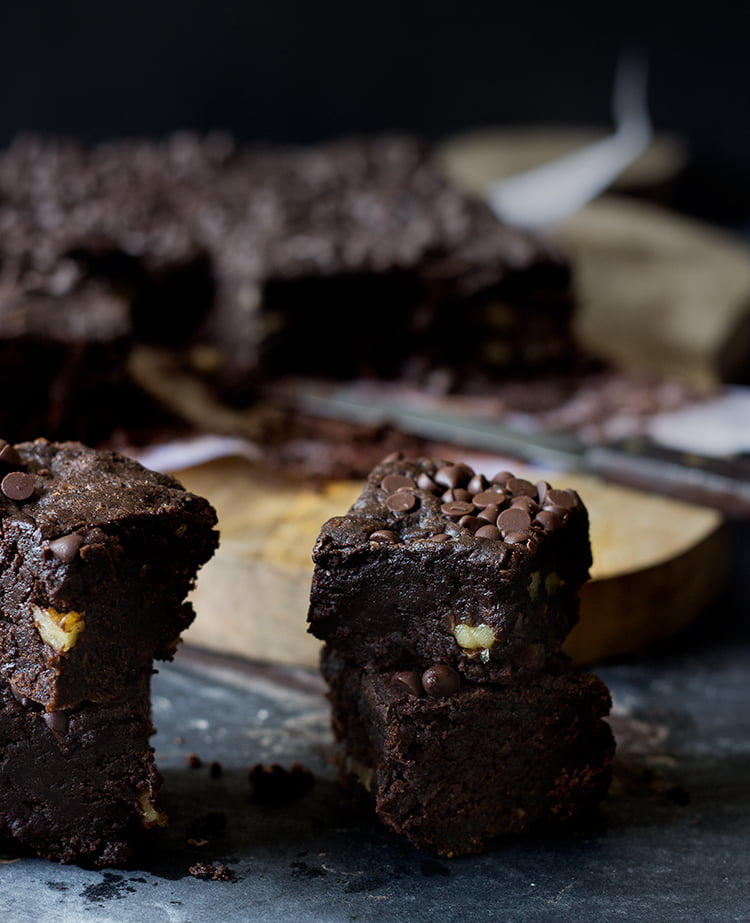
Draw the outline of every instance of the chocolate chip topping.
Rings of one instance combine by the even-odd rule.
[[[446,533],[439,533],[431,536],[426,537],[425,540],[430,541],[437,543],[441,543],[450,540],[451,536]]]
[[[433,531],[446,537],[459,537],[457,533],[449,528],[449,536],[438,527],[433,518],[437,512],[432,498],[438,501],[439,513],[458,527],[459,531],[481,538],[504,541],[508,544],[522,544],[541,532],[555,532],[568,520],[571,510],[581,505],[576,491],[568,489],[554,489],[544,480],[533,483],[508,471],[497,472],[491,481],[463,463],[429,462],[422,468],[406,460],[389,473],[387,468],[376,485],[389,494],[381,502],[393,512],[406,513],[422,506],[425,517],[422,530],[411,538],[425,539],[425,531]],[[406,535],[391,539],[389,530],[379,530],[370,537],[377,541],[406,541]],[[393,527],[400,534],[400,528]]]
[[[494,475],[491,479],[491,483],[496,484],[501,486],[505,486],[508,480],[512,479],[514,476],[512,472],[506,471],[501,471]]]
[[[383,543],[392,543],[394,544],[399,543],[400,540],[397,534],[390,530],[377,530],[369,536],[371,542],[372,541]]]
[[[460,518],[459,523],[460,526],[472,532],[474,532],[484,524],[484,521],[477,516],[471,515],[465,515]]]
[[[502,536],[502,534],[498,528],[494,525],[488,523],[483,525],[474,532],[474,535],[479,538],[492,539],[499,540]]]
[[[49,549],[55,557],[63,563],[68,564],[72,562],[76,557],[83,543],[82,537],[76,533],[72,533],[54,540],[49,543]]]
[[[414,488],[417,486],[415,481],[409,477],[396,474],[391,474],[382,479],[381,488],[389,492],[394,492],[402,488]]]
[[[438,469],[435,475],[435,481],[440,485],[450,488],[464,487],[470,479],[474,476],[474,472],[468,466],[461,464],[451,464]]]
[[[566,509],[572,509],[576,507],[578,503],[578,497],[574,490],[567,489],[551,489],[546,493],[545,505],[551,503]]]
[[[486,522],[494,525],[501,511],[500,506],[492,504],[494,505],[486,506],[477,513],[478,518],[479,518]]]
[[[474,513],[474,505],[470,502],[458,500],[452,500],[442,505],[441,510],[446,517],[459,519],[463,516]]]
[[[430,476],[425,473],[421,473],[417,480],[417,486],[421,489],[429,493],[437,493],[440,488]]]
[[[514,496],[520,496],[537,497],[537,489],[534,484],[525,479],[519,478],[509,478],[505,485],[506,489]]]
[[[550,510],[541,510],[535,515],[535,520],[542,525],[544,529],[551,532],[557,530],[563,523],[564,517],[557,514]]]
[[[421,696],[424,691],[420,675],[414,671],[397,671],[391,678],[391,685],[406,690],[413,696]]]
[[[425,691],[431,696],[439,698],[451,696],[460,689],[460,678],[458,673],[448,665],[442,664],[435,664],[423,672],[421,679],[422,685]]]
[[[470,480],[467,485],[467,490],[474,494],[478,494],[486,489],[488,485],[488,482],[484,475],[480,474],[475,474]]]
[[[15,448],[5,440],[0,440],[0,463],[1,463],[9,467],[24,467],[24,463],[21,457]]]
[[[11,472],[4,477],[0,483],[0,489],[6,497],[17,502],[21,502],[29,499],[34,493],[36,484],[34,476],[25,472]]]
[[[488,489],[477,493],[473,498],[474,504],[479,507],[485,507],[498,504],[503,502],[505,495],[503,491],[498,489],[494,490]]]
[[[386,498],[385,503],[390,509],[396,512],[408,512],[414,509],[418,505],[418,500],[415,494],[406,490],[399,490]]]
[[[510,507],[499,514],[496,524],[498,528],[503,531],[515,532],[528,529],[531,523],[531,517],[527,511],[518,507]]]

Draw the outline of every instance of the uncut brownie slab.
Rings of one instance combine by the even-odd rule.
[[[29,699],[14,692],[7,682],[0,685],[0,839],[11,839],[48,859],[103,866],[123,864],[138,845],[144,830],[167,823],[158,806],[160,779],[149,742],[152,729],[150,705],[150,670],[133,679],[127,700],[102,704],[83,703],[72,709],[51,714]]]
[[[0,676],[18,693],[44,706],[50,712],[74,707],[83,702],[107,703],[126,697],[134,679],[150,668],[153,658],[171,659],[182,631],[195,616],[185,599],[200,566],[210,558],[218,543],[215,511],[205,499],[186,492],[175,478],[144,469],[138,462],[112,452],[96,451],[74,442],[56,443],[43,440],[0,447]]]
[[[463,683],[456,672],[443,666],[427,668],[421,681],[418,673],[365,671],[329,649],[323,654],[322,671],[328,682],[334,732],[343,749],[342,775],[366,788],[379,821],[420,847],[448,857],[480,852],[497,836],[583,822],[609,790],[614,737],[605,719],[611,705],[607,687],[592,673],[541,674],[526,682],[501,685]]]
[[[463,464],[425,458],[412,459],[391,456],[373,469],[360,496],[347,514],[324,523],[313,551],[314,568],[308,618],[310,632],[359,664],[377,663],[381,669],[412,669],[441,661],[475,681],[499,681],[536,672],[559,656],[561,645],[578,618],[578,595],[591,563],[587,511],[575,491],[553,488],[545,482],[534,484],[503,471],[490,480]]]
[[[412,136],[353,138],[317,146],[263,148],[236,144],[228,137],[176,134],[162,140],[120,141],[89,147],[60,139],[18,138],[0,157],[0,291],[11,289],[21,301],[50,297],[62,323],[82,326],[84,318],[70,294],[94,281],[118,291],[127,301],[131,337],[176,348],[231,401],[251,399],[268,379],[286,375],[371,376],[443,383],[439,387],[475,387],[511,374],[571,368],[580,359],[570,323],[574,309],[570,262],[552,241],[499,222],[486,204],[454,187],[435,168],[429,147]],[[63,419],[66,438],[83,438],[71,419]],[[366,338],[360,332],[362,316],[373,317]]]

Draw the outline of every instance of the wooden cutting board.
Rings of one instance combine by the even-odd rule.
[[[217,509],[222,540],[217,554],[202,570],[192,598],[198,616],[183,638],[189,645],[270,662],[316,667],[320,644],[306,632],[306,617],[312,569],[311,552],[320,527],[327,518],[345,513],[361,490],[361,482],[329,482],[317,490],[241,458],[230,457],[174,472],[187,488],[208,498]],[[721,587],[726,575],[726,526],[719,512],[609,484],[588,476],[552,473],[515,466],[518,476],[546,477],[556,486],[577,488],[589,510],[594,561],[591,580],[582,590],[580,622],[568,639],[567,650],[577,663],[593,663],[636,652],[675,635],[697,617]]]

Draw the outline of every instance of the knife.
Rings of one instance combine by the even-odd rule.
[[[521,431],[492,418],[458,414],[444,410],[417,408],[373,394],[359,394],[353,388],[308,386],[286,397],[301,412],[314,416],[368,425],[390,424],[406,433],[431,440],[500,454],[543,467],[591,474],[616,483],[719,509],[735,520],[750,518],[750,457],[717,458],[666,448],[640,437],[609,444],[590,444],[570,433]]]

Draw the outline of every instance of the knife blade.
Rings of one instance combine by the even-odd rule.
[[[495,453],[529,463],[558,470],[586,473],[623,485],[715,508],[736,519],[750,518],[750,458],[739,456],[730,459],[716,458],[665,448],[643,438],[626,439],[612,444],[591,444],[570,433],[556,432],[521,431],[493,418],[459,414],[439,409],[414,407],[403,401],[396,401],[374,394],[358,394],[356,390],[345,386],[321,387],[307,386],[287,398],[300,411],[312,416],[370,425],[390,424],[403,432],[434,441]]]

